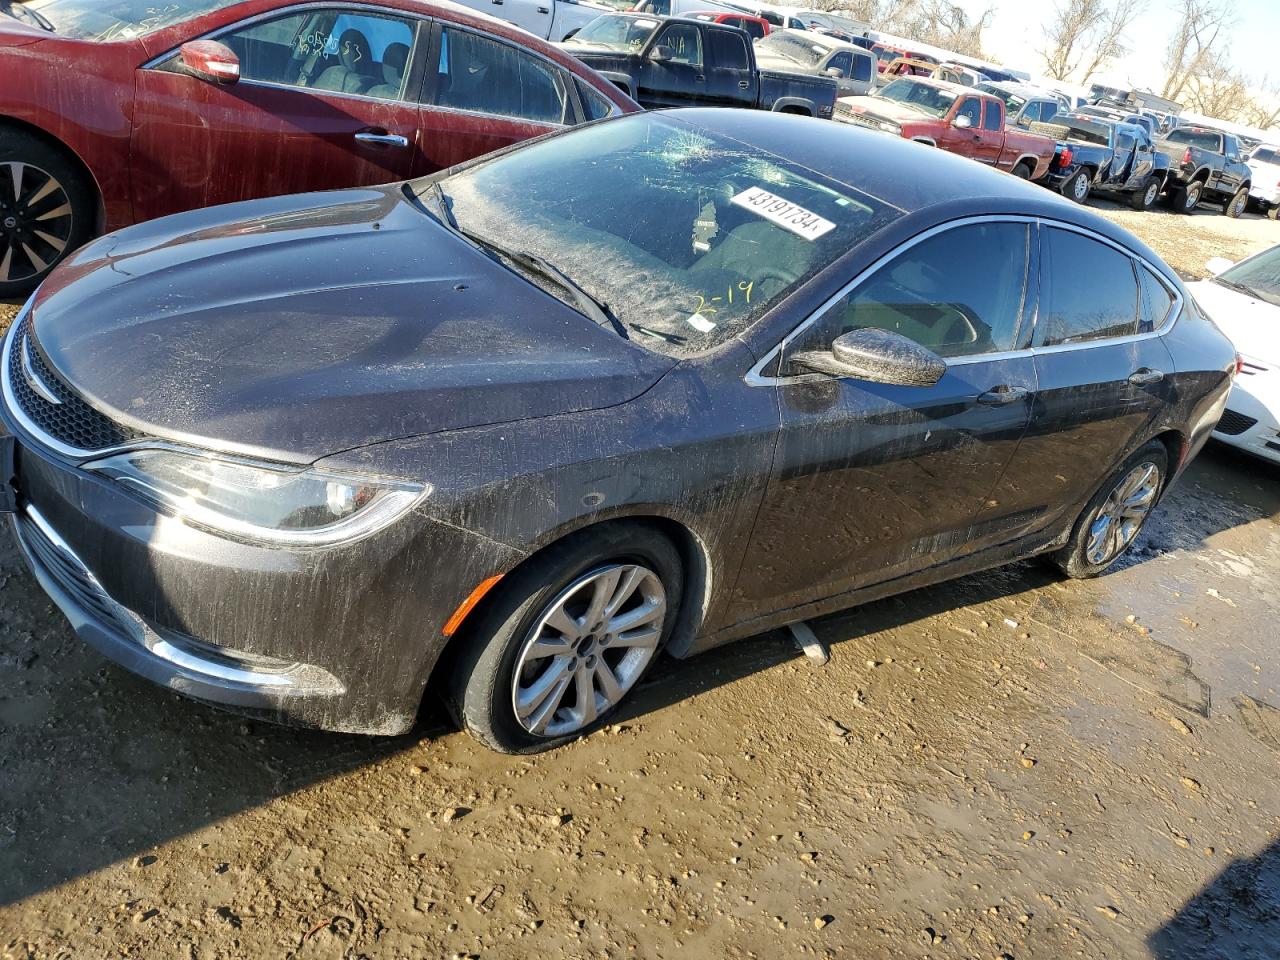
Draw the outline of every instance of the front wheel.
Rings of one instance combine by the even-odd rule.
[[[1068,198],[1083,205],[1088,198],[1091,186],[1089,177],[1086,171],[1080,169],[1062,184],[1061,193]]]
[[[1248,203],[1248,187],[1242,187],[1237,191],[1226,205],[1224,209],[1224,215],[1233,219],[1238,218],[1244,213]]]
[[[602,724],[632,690],[655,659],[677,619],[682,599],[683,565],[678,552],[667,538],[646,526],[611,524],[584,531],[548,549],[510,577],[460,641],[467,644],[455,665],[448,695],[449,706],[468,733],[499,752],[523,754],[541,752],[584,735]]]
[[[1130,202],[1133,209],[1143,211],[1150,209],[1155,203],[1160,191],[1159,181],[1154,177],[1149,177],[1141,187],[1130,195]]]
[[[21,297],[33,290],[59,261],[92,237],[94,226],[92,194],[83,175],[63,152],[26,133],[5,130],[0,132],[0,300]]]
[[[1103,484],[1077,520],[1068,543],[1052,557],[1063,573],[1072,578],[1090,578],[1100,575],[1128,550],[1146,523],[1160,495],[1168,471],[1168,454],[1162,442],[1151,441],[1126,460]]]

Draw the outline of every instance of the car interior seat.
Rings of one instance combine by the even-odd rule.
[[[375,65],[368,40],[361,31],[353,28],[344,31],[339,38],[337,54],[340,62],[325,69],[319,76],[313,86],[319,89],[350,93],[364,93],[372,86],[374,78],[373,70]]]
[[[366,92],[369,96],[391,99],[397,99],[401,97],[410,51],[409,45],[401,43],[390,43],[385,49],[381,64],[382,82],[369,88]]]

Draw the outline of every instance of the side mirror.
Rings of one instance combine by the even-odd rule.
[[[970,117],[966,115],[961,115],[956,117],[953,122],[953,126],[958,129],[967,129],[972,127],[972,121]]]
[[[836,67],[830,67],[823,71],[825,75],[834,78],[841,79],[845,77],[844,71]]]
[[[868,328],[851,331],[836,338],[830,351],[812,351],[800,353],[791,358],[793,363],[803,368],[828,375],[885,384],[926,387],[936,384],[946,372],[946,361],[933,352],[900,334],[889,331]]]
[[[1216,276],[1220,275],[1235,265],[1230,259],[1223,257],[1213,257],[1205,263],[1205,267],[1212,276]]]
[[[649,59],[658,62],[666,62],[672,60],[674,56],[673,52],[668,46],[660,45],[653,48],[649,55]]]
[[[234,51],[220,42],[211,40],[198,40],[185,43],[179,48],[179,60],[189,74],[204,81],[222,84],[236,83],[240,77],[240,62]]]

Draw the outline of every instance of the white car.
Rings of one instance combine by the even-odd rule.
[[[1252,179],[1249,200],[1273,220],[1280,217],[1280,147],[1269,145],[1259,145],[1246,161],[1252,172]]]
[[[584,26],[601,15],[618,11],[617,7],[593,0],[457,0],[461,5],[502,19],[539,37],[554,42],[560,42],[573,36]]]
[[[1212,437],[1273,462],[1280,463],[1280,244],[1236,264],[1223,258],[1215,258],[1206,265],[1214,277],[1186,285],[1200,307],[1234,343],[1242,362],[1224,413]]]

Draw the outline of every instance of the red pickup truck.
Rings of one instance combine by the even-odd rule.
[[[1058,145],[1051,138],[1005,127],[1005,105],[999,98],[962,85],[927,78],[903,77],[890,83],[873,95],[847,97],[837,100],[834,119],[924,143],[1000,168],[1024,179],[1037,180],[1046,175]]]

